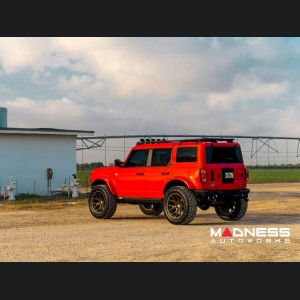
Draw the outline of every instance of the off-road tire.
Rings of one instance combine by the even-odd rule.
[[[106,185],[97,185],[92,188],[92,189],[90,193],[88,201],[89,209],[91,213],[95,218],[106,219],[107,219],[111,218],[114,214],[116,210],[117,206],[117,201],[116,197],[112,194],[108,186]]]
[[[146,215],[150,215],[157,216],[161,214],[164,210],[164,208],[163,203],[156,203],[152,204],[139,204],[140,210]]]
[[[174,186],[167,190],[165,194],[164,201],[164,213],[166,217],[169,222],[175,225],[185,225],[190,223],[194,218],[196,214],[197,208],[197,201],[194,193],[186,187],[182,186]]]
[[[232,207],[230,209],[230,204],[226,204],[220,205],[215,207],[215,210],[218,216],[222,219],[228,221],[236,221],[241,219],[246,213],[248,205],[248,203],[247,199],[242,198],[240,199],[239,199],[234,202]]]

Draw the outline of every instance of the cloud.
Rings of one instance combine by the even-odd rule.
[[[94,76],[96,81],[105,84],[111,97],[128,98],[138,98],[150,95],[161,99],[173,97],[187,90],[192,93],[215,92],[230,87],[237,70],[250,73],[250,68],[269,62],[278,64],[282,59],[281,55],[283,46],[280,40],[265,38],[246,38],[242,39],[230,38],[205,38],[201,39],[185,38],[98,38],[94,37],[76,38],[0,38],[0,62],[5,73],[17,72],[25,68],[30,68],[44,72],[64,68],[72,72],[81,72]],[[293,51],[289,50],[288,55],[292,55]]]
[[[80,102],[86,102],[91,103],[97,100],[103,93],[105,88],[104,84],[100,81],[96,81],[93,76],[85,75],[73,75],[70,77],[62,76],[58,77],[56,88],[59,91],[63,93],[73,101]]]
[[[71,128],[82,129],[88,127],[80,124],[80,128],[76,128],[76,121],[85,117],[85,110],[79,105],[66,98],[58,99],[47,99],[39,102],[25,98],[17,98],[17,99],[5,101],[4,105],[8,110],[8,127],[31,127],[36,128],[41,127],[60,128],[73,129]]]
[[[48,52],[47,43],[48,38],[20,38],[0,37],[0,61],[2,68],[3,72],[8,74],[16,72],[29,67],[36,68],[43,65],[44,55]]]
[[[166,97],[174,97],[177,93],[187,90],[197,93],[214,89],[224,85],[224,80],[220,77],[239,56],[238,50],[232,50],[234,39],[204,39],[199,42],[189,38],[16,38],[0,38],[0,62],[5,73],[12,73],[27,68],[44,72],[64,68],[72,72],[81,72],[91,74],[98,81],[105,83],[112,97],[127,98],[136,98],[151,95],[162,99]],[[229,50],[223,56],[223,45]]]
[[[207,102],[210,108],[221,109],[233,109],[236,102],[254,101],[263,102],[271,102],[276,99],[288,92],[289,86],[288,82],[269,82],[265,83],[258,80],[258,79],[251,76],[236,76],[233,81],[233,84],[230,90],[222,93],[209,93]]]
[[[11,89],[6,87],[5,85],[1,84],[0,85],[0,94],[11,94],[12,92],[12,90]]]
[[[263,134],[300,135],[297,113],[299,109],[298,98],[300,94],[299,81],[299,63],[300,39],[268,38],[233,38],[145,37],[132,38],[120,37],[115,38],[103,37],[47,37],[45,38],[0,38],[0,106],[8,107],[8,125],[14,127],[53,127],[71,129],[96,130],[96,135],[121,134],[167,133],[174,134]]]

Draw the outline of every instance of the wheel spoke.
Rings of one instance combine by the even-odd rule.
[[[184,200],[180,194],[176,193],[175,195],[175,193],[171,195],[170,196],[167,200],[167,208],[168,212],[172,218],[177,219],[179,219],[183,214],[185,210],[185,204]]]
[[[91,200],[92,202],[92,208],[97,214],[102,213],[105,209],[105,198],[103,193],[99,191],[96,191],[93,195]]]
[[[175,205],[170,205],[169,203],[168,207],[171,209],[178,207]]]

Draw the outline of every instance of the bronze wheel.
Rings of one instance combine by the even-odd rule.
[[[194,218],[196,214],[197,208],[197,203],[196,198],[193,192],[184,186],[176,186],[172,187],[166,192],[164,200],[164,211],[165,215],[169,222],[176,225],[181,224],[189,224]]]
[[[90,194],[89,199],[89,207],[90,211],[94,217],[99,218],[111,218],[115,212],[116,211],[117,203],[116,197],[112,194],[108,186],[104,185],[96,185],[98,186],[94,186]]]
[[[181,218],[183,215],[186,209],[186,204],[182,195],[178,193],[172,193],[166,200],[167,211],[171,218],[176,220]]]

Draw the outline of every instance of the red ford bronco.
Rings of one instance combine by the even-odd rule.
[[[217,214],[222,220],[237,221],[245,215],[247,209],[248,195],[250,190],[246,188],[250,171],[244,166],[240,144],[230,139],[223,139],[203,138],[203,139],[171,141],[163,140],[143,139],[134,146],[128,155],[124,163],[116,159],[113,167],[94,168],[90,178],[91,190],[88,201],[90,211],[94,217],[107,219],[113,216],[117,207],[117,203],[125,203],[138,204],[142,212],[147,215],[157,216],[163,212],[168,221],[174,224],[189,224],[194,218],[198,207],[204,211],[213,206]]]

